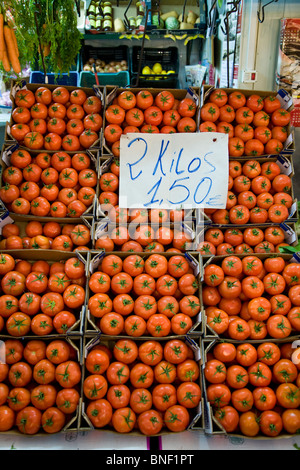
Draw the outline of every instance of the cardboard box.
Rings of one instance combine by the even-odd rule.
[[[226,88],[222,87],[221,89],[225,91],[228,95],[232,92],[241,92],[247,98],[254,94],[259,96],[263,98],[270,96],[277,97],[280,101],[283,108],[290,112],[293,110],[293,101],[291,97],[286,90],[280,89],[276,92],[256,90],[251,90],[230,88]],[[292,155],[295,150],[295,139],[294,132],[292,129],[290,122],[287,127],[287,132],[288,136],[283,146],[283,150],[279,153],[282,155]],[[208,103],[210,95],[215,88],[207,86],[204,93],[203,100],[203,104]],[[260,156],[262,157],[272,156],[271,155],[265,154]],[[242,157],[249,159],[249,156]],[[233,121],[234,126],[235,121]],[[273,157],[276,155],[272,155]],[[201,118],[200,123],[201,125]]]
[[[89,206],[87,206],[84,212],[81,217],[72,217],[68,216],[64,218],[55,218],[55,220],[59,220],[62,223],[77,223],[81,221],[82,217],[89,217],[94,215],[96,207],[96,201],[99,196],[99,150],[95,149],[90,149],[79,153],[87,154],[90,159],[91,163],[91,168],[96,172],[98,180],[95,189],[95,195],[93,203]],[[12,153],[16,150],[21,149],[18,143],[13,143],[9,144],[7,143],[3,145],[1,152],[1,168],[0,179],[0,189],[3,185],[3,173],[6,168],[10,166],[10,157]],[[39,220],[45,222],[54,220],[54,216],[50,216],[44,217],[34,216],[35,220]],[[33,158],[37,156],[42,151],[38,150],[30,150],[29,154],[30,153]],[[24,220],[32,220],[33,215],[29,213],[28,215],[23,215]],[[51,157],[56,151],[44,151],[44,149],[42,153],[47,153]],[[5,206],[3,202],[1,202],[6,213],[8,209]],[[66,152],[70,155],[72,155],[72,152]]]
[[[87,415],[86,411],[89,401],[83,392],[83,384],[84,380],[90,373],[85,367],[85,360],[89,351],[95,346],[100,345],[107,346],[111,352],[115,344],[120,338],[118,337],[104,338],[101,335],[90,338],[86,337],[84,341],[83,350],[83,373],[81,391],[81,398],[82,396],[79,423],[79,429],[82,431],[87,431],[95,429]],[[190,430],[196,430],[204,433],[203,420],[203,404],[201,400],[198,406],[189,410],[191,420],[187,429]],[[185,342],[194,351],[194,360],[200,365],[200,349],[198,344],[187,337],[180,337],[181,340]],[[168,434],[174,434],[165,427],[163,427],[160,433],[155,436],[162,436]],[[116,434],[113,427],[109,425],[105,427],[97,430],[102,430]],[[139,430],[134,428],[130,433],[130,435],[142,436],[142,434]],[[137,344],[137,346],[144,342],[144,339],[140,338],[134,338],[134,340]],[[199,378],[196,382],[200,387],[201,391],[201,373]],[[168,339],[164,339],[161,343],[163,348]],[[155,383],[150,387],[150,391],[154,387]],[[130,387],[129,381],[125,384]],[[174,385],[176,387],[178,384],[178,380]]]
[[[285,238],[284,243],[286,243],[291,247],[296,247],[298,244],[298,236],[296,228],[296,224],[293,222],[278,224],[266,225],[253,225],[253,230],[258,229],[263,230],[263,231],[270,227],[277,228],[283,229]],[[196,250],[202,241],[205,243],[205,233],[210,229],[215,228],[222,231],[223,235],[227,229],[235,228],[243,232],[247,229],[251,228],[251,225],[247,224],[247,225],[238,226],[234,225],[226,226],[220,226],[216,227],[212,225],[205,225],[197,227],[196,242]],[[209,258],[214,254],[210,253],[201,253],[204,258]],[[234,250],[236,246],[233,246],[233,250],[232,254],[235,254]],[[269,254],[273,253],[270,250]],[[256,247],[250,247],[253,249]]]
[[[208,324],[207,319],[205,312],[205,307],[204,302],[202,297],[201,303],[203,306],[203,312],[202,321],[198,328],[201,329],[202,336],[206,339],[227,339],[231,341],[227,333],[227,330],[221,335],[214,331],[212,327]],[[277,253],[272,255],[272,257],[281,257],[288,263],[294,262],[299,263],[300,261],[300,257],[298,253],[291,254],[285,253]],[[226,259],[226,256],[213,256],[207,260],[203,259],[203,276],[206,267],[211,264],[221,265],[223,260]],[[265,259],[270,258],[270,254],[262,253],[256,253],[253,255],[259,258],[263,263]],[[299,336],[299,332],[293,329],[291,333],[287,338],[287,340],[291,341]],[[234,255],[241,259],[245,258],[249,254],[245,254],[241,255]],[[268,333],[264,340],[268,341],[272,338]],[[202,295],[205,288],[205,284],[203,281],[202,286]],[[252,338],[248,337],[247,341],[252,340]],[[202,280],[204,279],[202,276]]]
[[[93,273],[101,269],[101,262],[104,257],[110,254],[114,254],[123,259],[133,253],[119,252],[101,252],[92,250],[90,253],[87,281],[86,311],[84,331],[88,335],[92,335],[101,334],[101,338],[110,339],[110,335],[103,334],[100,329],[98,324],[99,320],[92,315],[88,307],[89,298],[94,295],[88,285],[90,277]],[[203,271],[202,264],[202,259],[199,253],[189,252],[181,255],[186,258],[193,269],[198,282],[198,286],[196,296],[201,300],[201,288],[200,275]],[[202,333],[197,330],[198,325],[201,323],[201,317],[202,313],[200,309],[199,314],[193,317],[193,325],[191,329],[187,334],[190,336],[194,335],[197,336]],[[168,336],[162,337],[155,337],[148,335],[143,335],[142,340],[156,339],[159,341],[177,337],[171,331]],[[147,259],[152,253],[134,253],[135,255],[140,256],[144,259]],[[136,337],[127,336],[126,332],[121,334],[117,338],[130,338],[135,339]],[[173,253],[174,252],[164,253],[162,254],[168,259],[175,254]],[[115,296],[112,293],[112,298]]]
[[[11,84],[11,91],[10,96],[12,103],[12,113],[16,106],[15,103],[15,96],[17,92],[22,89],[26,89],[30,90],[34,93],[41,86],[45,86],[52,91],[59,86],[58,85],[44,84],[32,84],[28,83],[24,80],[21,81],[13,80]],[[63,86],[70,92],[79,88],[85,92],[87,96],[92,96],[96,95],[101,99],[102,105],[102,109],[100,113],[103,115],[104,109],[105,95],[106,91],[104,86],[98,86],[97,89],[81,87],[73,86]],[[14,122],[11,115],[10,122],[6,123],[4,142],[17,142],[15,138],[11,136],[10,130]],[[101,141],[100,138],[100,131],[99,133],[99,137],[90,148],[94,148],[96,149],[100,148]],[[26,147],[22,145],[19,145],[24,149],[31,150]],[[73,154],[79,151],[74,151],[72,152],[68,152]],[[45,149],[40,149],[41,151]]]
[[[149,92],[155,97],[161,92],[165,90],[161,88],[126,88],[112,87],[106,86],[105,103],[105,111],[109,105],[113,103],[113,101],[118,95],[124,91],[131,91],[136,95],[139,91],[146,90]],[[194,118],[196,120],[197,128],[197,132],[199,132],[199,127],[200,93],[200,89],[191,87],[187,90],[175,89],[166,89],[174,95],[175,99],[181,100],[188,96],[194,99],[197,107],[196,114]],[[113,156],[112,152],[108,144],[105,139],[104,134],[104,130],[106,126],[105,112],[104,115],[102,133],[102,156]]]
[[[293,159],[291,156],[283,155],[278,155],[276,156],[271,156],[267,158],[263,157],[242,159],[240,158],[230,158],[230,161],[238,161],[242,163],[242,164],[249,160],[253,160],[257,161],[261,164],[274,161],[280,166],[281,170],[281,174],[285,174],[292,178],[292,184],[290,194],[293,200],[293,204],[289,210],[289,216],[285,223],[297,222],[298,218],[298,207],[297,200],[295,196],[294,185],[293,177],[295,176],[295,172],[294,168]],[[202,209],[196,209],[195,214],[196,226],[210,225],[211,226],[222,227],[223,229],[226,225],[221,225],[213,223],[211,216]],[[247,227],[252,226],[257,226],[256,223],[247,222]],[[268,226],[272,223],[268,221],[260,225],[264,226]],[[233,224],[229,223],[227,227],[241,226],[237,224]]]
[[[64,252],[56,250],[45,250],[25,249],[20,252],[20,250],[1,250],[1,254],[7,253],[12,256],[16,260],[26,260],[30,262],[33,262],[41,260],[47,261],[50,265],[56,262],[64,262],[73,257],[77,257],[85,266],[86,276],[88,271],[90,257],[89,252],[85,251],[75,252]],[[51,334],[39,336],[30,331],[26,336],[26,339],[52,339],[58,336],[62,339],[75,336],[75,337],[82,336],[84,331],[85,313],[85,301],[81,308],[74,311],[76,321],[72,327],[67,330],[65,334],[60,334],[56,333],[54,327]],[[0,333],[2,340],[5,339],[12,338],[12,335],[7,332],[4,324],[4,327]]]
[[[70,345],[74,350],[76,355],[74,359],[79,363],[81,369],[82,371],[82,343],[81,338],[75,336],[71,338],[67,337],[62,338],[60,335],[44,338],[43,337],[43,342],[47,345],[54,340],[61,339]],[[64,433],[73,431],[77,432],[79,428],[80,410],[81,402],[81,395],[75,412],[71,414],[66,414],[66,420],[65,424],[60,433]],[[0,432],[0,436],[11,436],[12,438],[18,436],[23,436],[24,434],[19,432],[19,431],[15,425],[10,431],[4,432]],[[33,435],[36,437],[43,437],[50,436],[50,434],[43,431],[42,426],[39,432]],[[29,338],[22,338],[18,338],[18,339],[24,348],[30,340]],[[8,338],[3,338],[0,333],[0,343],[12,339],[12,337]],[[56,382],[53,382],[52,385],[57,385],[57,392],[62,389]],[[31,383],[31,390],[35,385],[39,385],[33,381]],[[11,389],[14,388],[11,384]],[[43,410],[40,411],[43,413]],[[34,367],[32,364],[32,368]],[[52,406],[56,406],[55,404]]]
[[[204,375],[204,371],[207,361],[207,356],[212,353],[214,347],[218,344],[220,344],[220,340],[206,340],[202,338],[200,347],[202,355],[201,364],[201,369],[203,397],[203,415],[205,434],[212,436],[219,435],[224,435],[230,437],[234,437],[258,440],[269,440],[296,437],[292,434],[289,434],[283,429],[281,433],[276,437],[269,437],[260,433],[254,437],[244,436],[238,426],[237,430],[232,433],[227,433],[222,424],[218,421],[214,415],[214,408],[209,401],[207,395],[207,388],[209,384]],[[287,338],[283,340],[276,340],[274,339],[268,340],[268,343],[274,343],[280,347],[281,346],[286,343],[292,343],[291,339]],[[264,341],[258,341],[254,340],[248,342],[257,348],[259,345],[264,343]],[[230,340],[222,340],[222,343],[232,343],[236,346],[240,343]],[[275,390],[276,386],[275,382],[272,381],[269,386]],[[256,411],[255,406],[250,411]],[[251,385],[249,388],[252,390]],[[230,401],[229,405],[232,406]],[[262,413],[258,411],[259,414]]]

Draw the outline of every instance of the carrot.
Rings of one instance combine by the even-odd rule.
[[[6,50],[4,50],[2,62],[3,67],[6,72],[10,72],[11,71],[11,67]]]
[[[19,56],[19,52],[18,45],[15,32],[13,28],[11,26],[11,33],[15,48],[17,56],[18,58]]]
[[[0,17],[0,60],[3,60],[4,53],[5,47],[4,34],[3,30],[4,26],[4,16],[1,12]]]
[[[21,68],[19,60],[17,56],[17,55],[14,43],[12,36],[10,27],[6,25],[4,25],[4,34],[7,51],[8,58],[15,73],[17,74],[21,73]]]

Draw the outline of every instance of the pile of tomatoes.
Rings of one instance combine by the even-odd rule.
[[[142,342],[137,342],[130,339],[118,339],[111,348],[101,343],[88,351],[85,362],[85,375],[83,383],[83,389],[84,399],[87,403],[85,408],[86,414],[93,426],[98,429],[109,427],[119,433],[129,433],[136,430],[147,436],[156,435],[165,430],[173,432],[185,431],[191,422],[191,415],[196,412],[201,398],[201,390],[198,383],[199,375],[199,366],[194,357],[193,350],[183,341],[179,339],[174,339],[164,342],[153,340]]]
[[[204,240],[198,244],[197,249],[203,256],[210,256],[215,255],[220,256],[236,254],[269,253],[279,253],[281,248],[289,245],[285,240],[285,232],[281,226],[270,225],[266,227],[264,226],[259,227],[257,226],[240,229],[239,227],[221,228],[217,227],[213,228],[208,226],[208,227],[204,234]]]
[[[229,155],[233,157],[249,156],[258,157],[264,155],[268,155],[279,154],[284,148],[284,144],[287,139],[289,134],[290,112],[283,108],[279,99],[275,96],[261,96],[254,93],[246,97],[243,91],[235,90],[228,92],[223,89],[214,89],[209,95],[207,100],[200,110],[200,115],[201,121],[200,128],[200,132],[218,132],[228,134],[228,139]]]
[[[34,91],[26,88],[17,91],[14,101],[14,108],[12,112],[12,124],[10,128],[10,135],[23,146],[29,149],[39,150],[43,149],[56,151],[62,150],[74,152],[92,147],[99,138],[99,133],[103,123],[101,100],[95,95],[88,96],[82,88],[70,90],[62,86],[52,88],[41,86]]]
[[[10,254],[2,252],[0,256],[0,281],[1,285],[0,306],[0,328],[1,334],[17,337],[22,337],[32,335],[39,337],[52,334],[65,334],[80,319],[80,311],[85,301],[85,286],[86,282],[85,265],[76,255],[70,257],[64,262],[55,262],[51,263],[44,260],[30,261],[23,259],[18,259]]]
[[[77,351],[67,340],[57,339],[46,341],[32,339],[25,341],[21,339],[6,339],[4,343],[5,353],[5,363],[0,363],[0,432],[5,432],[11,430],[18,430],[21,434],[32,435],[42,432],[49,434],[60,432],[70,421],[75,416],[80,400],[80,384],[82,373],[77,357]]]
[[[300,328],[300,263],[294,262],[291,256],[287,261],[283,256],[265,257],[260,257],[254,254],[241,257],[234,255],[225,256],[219,263],[206,264],[204,271],[204,282],[202,290],[202,299],[206,315],[206,323],[217,335],[241,341],[250,340],[261,340],[266,338],[283,339],[299,334]]]
[[[57,218],[63,218],[67,217],[78,218],[91,206],[96,195],[98,180],[98,175],[90,156],[83,152],[72,154],[62,151],[48,153],[42,152],[35,154],[24,149],[18,148],[10,155],[10,165],[4,169],[2,176],[2,186],[0,190],[0,198],[10,212],[18,214],[42,217],[51,216]]]
[[[201,309],[198,280],[185,256],[180,254],[167,256],[159,253],[152,253],[143,257],[137,254],[131,254],[121,258],[118,254],[111,253],[104,256],[97,270],[90,275],[88,282],[90,292],[87,301],[88,308],[102,334],[112,336],[125,335],[137,337],[147,336],[160,337],[165,337],[171,334],[184,335],[191,329],[194,321]]]
[[[292,343],[261,342],[257,343],[240,342],[236,344],[227,341],[217,343],[213,346],[212,351],[208,351],[204,371],[207,398],[211,405],[215,418],[227,432],[241,434],[248,437],[263,435],[269,437],[277,437],[283,432],[290,434],[296,434],[300,428],[300,350],[293,347]]]
[[[81,251],[90,249],[91,241],[91,231],[89,227],[82,223],[78,224],[63,224],[53,221],[43,223],[37,220],[33,220],[26,223],[25,227],[21,229],[17,222],[6,224],[2,229],[2,239],[0,242],[0,249],[4,250],[27,249],[39,249],[46,250],[50,249],[69,252],[79,250]]]
[[[220,224],[225,225],[230,223],[241,225],[249,223],[253,224],[272,223],[280,224],[288,219],[290,215],[289,211],[293,204],[292,189],[292,177],[282,173],[280,167],[276,161],[269,161],[261,162],[255,158],[244,162],[237,160],[229,160],[229,174],[228,193],[226,209],[209,209],[204,211],[214,224]]]
[[[179,132],[180,133],[188,133],[197,131],[196,115],[197,107],[195,101],[191,98],[187,97],[180,99],[175,98],[174,93],[170,90],[164,90],[160,91],[155,95],[147,89],[141,90],[136,93],[129,89],[120,92],[110,105],[107,106],[105,112],[104,136],[106,144],[110,147],[113,154],[118,157],[120,154],[120,138],[122,134],[133,133],[162,133],[166,134]]]

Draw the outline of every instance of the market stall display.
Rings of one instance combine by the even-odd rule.
[[[121,135],[127,132],[141,135],[146,113],[149,109],[162,119],[154,131],[162,135],[167,124],[170,133],[202,135],[199,118],[206,103],[200,106],[200,93],[194,90],[127,89],[115,87],[93,87],[88,94],[80,87],[70,90],[50,85],[31,85],[12,89],[13,104],[12,120],[29,111],[30,120],[39,119],[30,115],[38,102],[34,93],[54,96],[59,91],[83,100],[98,106],[90,115],[103,118],[97,131],[98,144],[72,150],[45,148],[46,137],[38,149],[26,148],[23,141],[6,141],[2,151],[0,270],[2,291],[0,298],[0,340],[5,342],[16,338],[25,343],[34,339],[45,342],[62,340],[79,344],[77,353],[56,366],[74,365],[74,382],[66,388],[75,388],[72,420],[59,414],[60,426],[55,431],[99,429],[109,432],[156,436],[190,429],[213,435],[216,426],[229,435],[248,435],[243,425],[244,415],[234,406],[237,387],[229,385],[233,363],[222,361],[220,385],[230,388],[231,397],[227,403],[213,403],[205,371],[212,359],[201,353],[208,341],[234,344],[236,349],[242,344],[291,343],[299,338],[299,291],[300,279],[296,229],[297,213],[293,187],[294,176],[293,155],[254,155],[236,158],[227,154],[229,173],[222,174],[228,193],[226,209],[205,209],[202,221],[198,218],[197,209],[177,208],[173,211],[153,208],[129,210],[119,208],[120,163],[122,156],[118,147]],[[276,396],[283,389],[278,402],[283,414],[270,416],[278,423],[278,433],[267,433],[262,416],[252,437],[294,435],[299,422],[297,394],[298,372],[290,383],[297,406],[290,407],[284,387],[270,381],[267,385]],[[159,364],[144,363],[142,349],[153,343],[162,351]],[[45,416],[34,409],[34,434],[49,432],[40,426],[56,404],[53,396]],[[166,374],[170,393],[168,405],[160,405],[160,376]],[[12,414],[7,400],[12,384],[4,373],[1,384],[5,397],[1,412]],[[262,411],[254,398],[252,370],[246,369],[253,405],[246,412]],[[150,408],[137,407],[135,398],[139,399],[140,387],[152,404]],[[116,147],[112,146],[108,131],[120,127]],[[73,212],[68,203],[70,198],[82,203],[82,212]],[[31,206],[26,213],[15,210],[21,197]],[[29,430],[7,425],[3,432],[10,430],[27,434]],[[24,414],[37,403],[31,398],[21,410]],[[18,102],[21,97],[34,99],[29,108]],[[178,128],[182,120],[193,121],[193,128]],[[51,212],[50,207],[64,204],[64,212]],[[28,199],[29,184],[40,193]],[[36,212],[41,197],[48,209]],[[134,359],[126,361],[128,349],[135,351]],[[249,218],[251,213],[263,213],[264,219]],[[56,373],[57,377],[68,375],[65,369]],[[227,416],[233,416],[231,427],[227,425]],[[171,355],[166,347],[175,342]],[[66,111],[64,122],[68,124],[67,106],[63,105]],[[179,427],[178,413],[182,414],[182,423]],[[132,120],[142,116],[136,126]],[[143,99],[152,101],[143,107]],[[150,430],[149,422],[156,424]]]

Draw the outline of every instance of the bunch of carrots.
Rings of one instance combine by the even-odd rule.
[[[9,25],[5,21],[3,13],[0,13],[0,61],[2,64],[5,71],[9,73],[12,69],[16,75],[17,74],[21,73],[21,67],[19,59],[19,51],[14,29]]]

